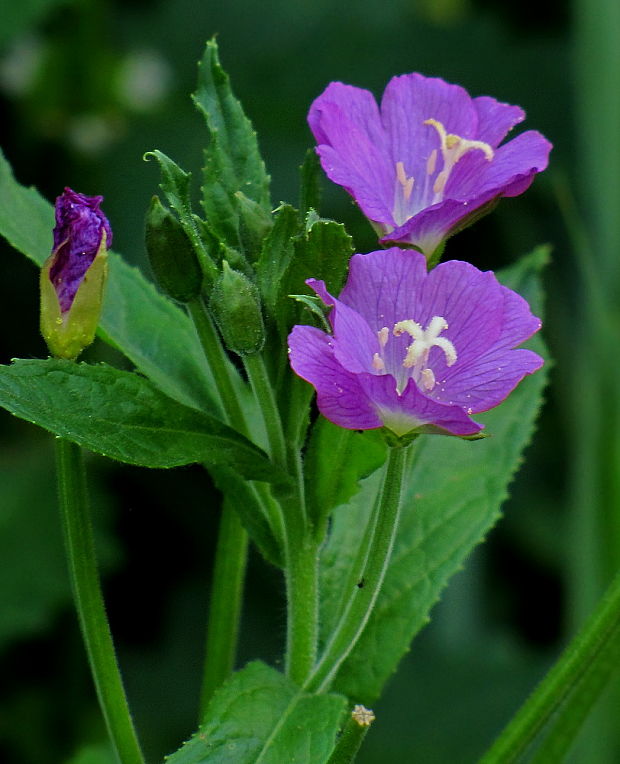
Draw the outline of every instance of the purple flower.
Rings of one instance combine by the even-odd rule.
[[[488,211],[501,196],[517,196],[529,187],[536,173],[546,168],[551,144],[537,131],[526,131],[503,145],[498,146],[510,129],[525,118],[524,110],[486,96],[472,98],[462,87],[415,73],[395,77],[388,83],[379,109],[373,96],[369,91],[337,82],[331,83],[311,106],[307,120],[318,144],[317,150],[324,170],[332,181],[344,187],[354,198],[381,238],[382,243],[391,242],[412,245],[430,258],[447,238]]]
[[[90,197],[65,188],[63,194],[56,199],[55,211],[56,225],[53,231],[53,260],[49,272],[49,277],[56,291],[62,314],[70,310],[77,291],[82,282],[86,272],[93,262],[98,252],[105,233],[105,247],[109,248],[112,241],[112,233],[108,220],[100,208],[103,196]]]
[[[293,371],[316,387],[318,407],[324,416],[336,424],[349,429],[370,429],[385,426],[398,435],[414,432],[439,433],[465,436],[477,434],[483,427],[469,417],[498,405],[524,377],[540,368],[544,360],[528,349],[514,349],[542,326],[522,297],[498,283],[492,272],[482,272],[466,262],[448,261],[427,272],[425,257],[418,252],[396,248],[352,256],[348,280],[338,299],[331,296],[322,281],[311,279],[307,282],[331,309],[330,318],[333,335],[309,326],[295,326],[289,336],[290,361]]]

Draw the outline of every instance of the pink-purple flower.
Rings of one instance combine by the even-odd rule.
[[[100,208],[103,196],[90,197],[76,192],[69,188],[65,188],[63,194],[56,198],[55,213],[56,224],[53,233],[53,260],[49,272],[49,278],[55,288],[62,313],[68,312],[86,272],[93,262],[98,252],[105,233],[105,247],[110,248],[112,240],[112,232],[108,220]]]
[[[500,146],[508,131],[526,117],[521,107],[501,103],[488,96],[473,98],[460,86],[415,73],[395,77],[388,83],[379,108],[370,91],[333,81],[312,104],[308,117],[323,168],[330,179],[345,188],[354,198],[381,238],[381,243],[392,242],[413,246],[430,258],[449,236],[472,222],[490,209],[501,196],[517,196],[529,187],[535,175],[547,166],[551,145],[539,132],[529,130]]]
[[[348,279],[338,299],[330,295],[323,282],[312,279],[306,281],[329,307],[332,334],[310,326],[296,325],[288,337],[292,370],[316,387],[318,407],[326,418],[347,429],[370,429],[385,426],[399,436],[411,433],[439,433],[471,437],[483,428],[470,417],[498,405],[524,377],[540,368],[544,360],[529,349],[514,349],[542,326],[522,297],[499,283],[492,272],[482,272],[466,262],[448,261],[427,272],[425,256],[417,252],[395,248],[352,256]]]

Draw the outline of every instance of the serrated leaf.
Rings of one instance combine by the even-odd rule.
[[[300,211],[303,216],[311,209],[318,211],[320,206],[322,172],[319,159],[315,149],[311,148],[307,150],[303,163],[300,167]]]
[[[439,436],[424,436],[414,446],[417,454],[404,491],[402,515],[395,547],[382,590],[366,628],[349,657],[343,664],[332,688],[366,704],[377,698],[416,634],[428,622],[429,613],[449,579],[461,566],[472,549],[482,541],[499,516],[501,504],[507,495],[507,488],[522,459],[521,453],[531,438],[547,374],[541,371],[523,381],[501,406],[481,416],[491,437],[475,443]],[[362,490],[346,505],[337,509],[332,516],[332,532],[322,555],[322,623],[325,637],[337,617],[342,601],[349,595],[343,588],[350,579],[348,573],[362,539],[366,519],[381,481],[378,473],[366,481]],[[541,267],[541,258],[533,254],[509,273],[510,285],[528,286],[527,298],[536,297],[532,275]],[[545,351],[541,338],[534,338],[529,347],[544,355]],[[543,308],[534,301],[532,309],[540,315]]]
[[[283,276],[289,267],[294,254],[294,244],[293,240],[300,232],[301,223],[297,210],[288,204],[283,204],[276,210],[274,226],[264,241],[261,253],[256,268],[260,286],[266,309],[270,315],[275,316],[279,304],[285,293],[282,283]]]
[[[323,279],[332,294],[338,294],[342,285],[353,249],[352,239],[347,233],[344,225],[331,221],[316,218],[304,234],[294,238],[294,251],[280,282],[280,295],[298,294],[310,294],[311,290],[304,282],[309,278]],[[290,300],[284,303],[280,300],[277,317],[280,333],[286,336],[299,315],[299,306]]]
[[[295,257],[288,275],[289,279],[290,293],[303,293],[306,278],[319,278],[325,281],[330,291],[335,294],[339,293],[344,280],[350,258],[353,253],[353,243],[343,224],[328,220],[318,219],[308,230],[306,236],[299,238],[296,242],[296,250]]]
[[[221,67],[216,41],[211,39],[207,44],[203,58],[199,65],[197,89],[193,96],[194,103],[205,119],[211,142],[205,151],[205,165],[203,169],[203,197],[202,202],[208,222],[214,232],[228,245],[238,249],[242,248],[241,222],[244,218],[244,214],[235,195],[239,191],[269,213],[271,207],[269,193],[269,178],[259,151],[256,134],[240,103],[233,95],[228,76]]]
[[[164,468],[203,462],[210,466],[221,466],[235,469],[239,475],[256,480],[283,480],[284,476],[274,470],[263,451],[239,434],[213,417],[182,405],[165,396],[146,379],[136,374],[122,371],[103,364],[97,366],[53,359],[43,360],[17,360],[10,366],[0,366],[0,404],[12,413],[95,452],[126,463],[155,468]]]
[[[338,427],[321,416],[314,423],[309,441],[304,464],[308,513],[318,528],[322,528],[331,512],[336,506],[346,503],[359,489],[359,482],[370,475],[382,465],[386,458],[386,446],[378,433],[370,431],[362,433]]]
[[[260,662],[253,662],[232,676],[215,694],[208,708],[206,722],[184,746],[166,759],[167,764],[310,764],[322,764],[327,761],[334,746],[341,716],[346,702],[343,697],[334,694],[312,695],[304,693],[277,671]]]
[[[165,394],[186,405],[215,412],[218,398],[214,379],[206,362],[194,328],[186,313],[171,301],[160,294],[150,282],[136,269],[125,263],[121,257],[109,252],[109,273],[102,315],[98,333],[104,340],[124,353],[140,371],[149,377]],[[41,266],[51,251],[54,211],[52,205],[41,197],[36,190],[21,186],[14,178],[10,167],[0,151],[0,233],[19,251]],[[231,366],[231,372],[236,379],[239,394],[244,394],[241,380]]]

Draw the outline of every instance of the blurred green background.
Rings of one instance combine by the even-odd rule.
[[[526,108],[526,127],[541,130],[555,144],[551,167],[523,197],[502,202],[495,212],[449,243],[446,256],[487,268],[501,268],[543,241],[553,244],[545,334],[556,362],[539,432],[505,506],[505,517],[452,583],[375,710],[377,717],[359,760],[362,764],[417,761],[421,764],[475,762],[522,701],[592,605],[620,559],[618,364],[608,343],[617,337],[619,279],[620,77],[620,5],[614,0],[524,0],[518,3],[469,0],[248,1],[203,3],[193,0],[22,0],[0,7],[0,142],[21,183],[34,185],[51,200],[67,185],[85,194],[101,194],[114,231],[114,248],[146,270],[142,217],[159,179],[156,165],[142,162],[143,152],[158,147],[197,176],[206,132],[189,99],[205,40],[217,33],[223,64],[256,130],[272,179],[273,200],[297,200],[297,168],[312,140],[304,119],[310,103],[332,79],[368,88],[379,96],[390,76],[415,70],[461,84],[474,95],[486,94]],[[160,473],[125,467],[93,457],[89,460],[109,613],[139,731],[150,761],[173,751],[195,728],[208,587],[220,498],[206,474],[196,467]],[[0,412],[0,758],[11,763],[106,762],[105,737],[69,597],[54,496],[53,454],[49,436]],[[0,242],[0,360],[47,355],[38,331],[37,275],[30,263]],[[239,663],[257,656],[277,664],[285,632],[281,577],[255,554],[251,557]],[[610,696],[590,722],[570,761],[619,762],[618,706]],[[346,222],[360,252],[376,248],[374,234],[348,196],[325,181],[323,214]],[[88,360],[116,359],[100,344],[88,351]]]

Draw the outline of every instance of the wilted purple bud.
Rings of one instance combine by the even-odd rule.
[[[381,238],[381,243],[392,242],[413,246],[432,259],[448,237],[488,212],[499,198],[519,195],[528,188],[537,173],[546,168],[551,145],[539,132],[529,130],[502,144],[507,133],[526,116],[520,107],[499,102],[488,96],[472,98],[462,87],[414,73],[395,77],[388,83],[379,108],[370,91],[336,82],[331,83],[311,106],[307,120],[318,143],[317,149],[323,168],[330,179],[345,188],[354,198]]]
[[[43,267],[41,273],[41,330],[52,354],[58,357],[74,358],[93,341],[102,305],[104,284],[107,273],[107,250],[112,240],[112,233],[108,220],[100,209],[103,196],[89,197],[65,187],[63,194],[57,198],[55,207],[56,225],[53,232],[54,240],[52,254]]]
[[[53,261],[50,267],[49,277],[56,290],[62,314],[70,309],[78,289],[86,272],[97,255],[105,232],[105,247],[110,248],[112,241],[112,233],[108,220],[100,209],[100,205],[103,200],[102,196],[89,197],[65,187],[63,194],[56,199],[55,213],[56,223],[53,233]]]
[[[324,282],[311,279],[307,282],[331,309],[332,335],[310,326],[295,326],[288,338],[292,370],[316,387],[318,408],[325,417],[347,429],[371,429],[385,426],[399,436],[411,433],[439,433],[461,436],[475,436],[483,427],[469,417],[498,405],[526,374],[534,373],[544,361],[534,352],[516,347],[540,328],[541,321],[533,315],[524,299],[499,283],[492,272],[482,272],[466,262],[448,261],[427,272],[424,255],[414,251],[395,248],[352,257],[347,283],[337,300],[327,292]]]

